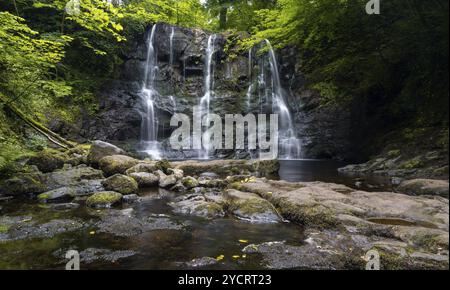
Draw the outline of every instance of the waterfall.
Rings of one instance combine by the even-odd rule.
[[[175,28],[173,27],[171,28],[170,41],[170,56],[169,65],[172,67],[174,63],[173,45],[173,43],[175,32]]]
[[[248,76],[250,83],[246,96],[247,113],[250,113],[251,107],[251,101],[253,88],[252,75],[252,69],[253,65],[252,58],[252,53],[253,49],[252,47],[249,51],[248,59],[249,57],[248,64]]]
[[[210,104],[214,86],[214,77],[213,58],[215,51],[215,43],[217,36],[214,34],[208,38],[208,40],[205,58],[206,57],[205,69],[204,84],[205,91],[203,96],[200,101],[200,107],[203,115],[210,113]],[[200,159],[209,159],[210,151],[209,153],[209,148],[205,147],[200,153]],[[203,139],[209,140],[208,137],[210,136],[203,136]],[[202,143],[205,144],[205,141]]]
[[[264,113],[270,111],[279,115],[279,138],[280,142],[279,147],[279,159],[297,159],[301,157],[301,143],[296,135],[292,115],[286,102],[280,78],[276,56],[273,48],[269,40],[266,40],[262,43],[268,47],[268,53],[261,57],[258,64],[260,72],[255,82],[250,76],[250,82],[247,94],[247,108],[251,110],[251,105],[253,94],[256,87],[258,95],[260,108],[260,113]],[[253,47],[249,52],[249,75],[252,76],[253,62]],[[269,65],[267,75],[266,72],[266,65]]]
[[[173,112],[176,112],[177,110],[177,106],[176,101],[174,96],[169,96],[169,98],[171,102],[173,110]]]
[[[158,129],[157,116],[155,111],[154,100],[158,95],[158,93],[155,87],[155,79],[158,71],[157,60],[157,55],[154,46],[154,39],[157,26],[155,23],[147,40],[147,57],[145,69],[144,79],[141,92],[141,103],[142,107],[141,114],[142,121],[141,122],[141,146],[144,152],[155,159],[160,159],[161,157],[157,140],[158,136]]]
[[[273,112],[279,114],[280,122],[280,134],[279,138],[280,142],[280,153],[279,155],[281,159],[295,159],[301,157],[301,144],[296,135],[291,113],[286,103],[284,96],[279,74],[278,65],[275,53],[270,41],[266,39],[265,42],[269,49],[269,59],[272,78],[272,100]]]

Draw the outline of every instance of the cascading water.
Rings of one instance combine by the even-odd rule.
[[[253,49],[252,47],[249,51],[248,59],[249,57],[248,64],[248,77],[250,81],[250,83],[249,87],[247,91],[246,98],[246,102],[248,113],[250,112],[251,108],[251,102],[253,89],[252,72],[253,63],[252,60],[252,53]]]
[[[279,114],[280,120],[280,134],[279,138],[280,142],[280,154],[279,152],[280,159],[291,159],[300,158],[301,154],[301,147],[300,140],[296,136],[291,113],[285,101],[279,75],[278,66],[274,50],[269,40],[266,39],[265,42],[269,49],[269,59],[272,77],[272,100],[273,112]]]
[[[266,61],[263,57],[259,62],[259,68],[260,70],[256,85],[253,81],[253,78],[250,77],[250,84],[247,93],[247,107],[250,108],[252,99],[252,95],[254,90],[254,86],[257,85],[260,108],[260,113],[264,113],[264,110],[268,110],[268,104],[272,106],[271,111],[279,115],[279,138],[280,142],[279,147],[279,159],[297,159],[301,157],[301,143],[296,135],[291,113],[286,103],[286,102],[281,84],[276,56],[273,48],[269,40],[265,40],[264,43],[268,48],[268,52],[265,56],[269,65],[271,78],[268,80],[266,79],[265,68]],[[252,74],[253,65],[252,60],[252,48],[249,53],[249,76],[253,75]]]
[[[175,28],[173,27],[171,28],[170,41],[169,39],[170,45],[170,57],[169,64],[172,68],[173,67],[174,61],[173,44],[175,33]]]
[[[160,159],[161,155],[157,139],[158,137],[158,126],[156,113],[154,103],[154,99],[159,95],[155,87],[155,80],[158,70],[157,61],[157,57],[154,45],[154,39],[157,26],[155,23],[147,40],[147,57],[145,69],[144,79],[141,92],[141,102],[142,106],[141,115],[142,120],[141,123],[141,145],[142,151],[154,159]]]
[[[213,58],[215,51],[215,43],[217,36],[214,34],[208,38],[206,53],[206,59],[205,68],[206,68],[204,80],[204,85],[205,91],[204,96],[201,98],[199,106],[200,105],[202,116],[210,113],[210,105],[214,87],[214,69],[213,64],[214,66]],[[207,147],[199,153],[199,158],[204,159],[209,159],[210,151]],[[207,136],[203,136],[205,140],[209,140]]]

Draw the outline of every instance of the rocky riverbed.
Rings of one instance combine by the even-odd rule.
[[[21,172],[16,172],[0,180],[0,268],[64,269],[66,250],[73,249],[80,251],[82,267],[93,269],[105,268],[160,269],[210,268],[215,269],[364,269],[367,262],[365,255],[370,249],[380,252],[382,269],[448,269],[449,213],[448,181],[420,179],[403,181],[394,192],[370,192],[340,184],[321,182],[291,182],[276,180],[279,167],[278,161],[227,160],[177,162],[141,160],[128,156],[125,151],[109,143],[96,141],[90,146],[82,145],[65,152],[53,152],[24,160]]]

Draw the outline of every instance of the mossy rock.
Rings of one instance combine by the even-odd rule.
[[[422,168],[424,165],[422,161],[420,159],[416,158],[414,159],[412,159],[405,162],[400,165],[400,169],[408,169],[406,170],[413,169]]]
[[[108,208],[121,202],[123,196],[120,193],[111,191],[106,191],[104,192],[98,192],[87,198],[86,203],[87,206],[97,208]]]
[[[124,175],[118,174],[117,174],[105,179],[102,183],[102,184],[106,190],[118,192],[125,195],[133,194],[137,193],[138,189],[138,184],[136,180],[130,177]]]
[[[0,225],[0,234],[2,234],[7,233],[10,227],[7,225]]]
[[[123,155],[114,155],[110,156],[107,156],[103,158],[99,161],[99,166],[102,171],[108,176],[110,176],[116,174],[125,174],[126,171],[130,168],[134,166],[139,163],[139,160],[137,160],[131,157]]]
[[[46,187],[44,183],[45,179],[44,175],[40,173],[17,173],[16,176],[0,182],[0,194],[7,195],[35,194],[41,193],[46,191]]]
[[[157,170],[160,170],[166,174],[169,174],[169,168],[171,168],[171,165],[169,161],[165,159],[156,162],[155,166]]]
[[[190,176],[188,176],[182,179],[182,184],[188,189],[189,189],[200,186],[198,180]]]
[[[38,153],[34,156],[31,157],[27,163],[29,165],[33,165],[37,166],[40,171],[46,173],[54,171],[63,167],[65,162],[70,158],[66,154],[49,150],[45,150]]]

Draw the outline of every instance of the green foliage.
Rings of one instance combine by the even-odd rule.
[[[289,45],[297,45],[303,70],[316,88],[323,89],[322,83],[326,83],[328,88],[333,87],[335,98],[351,96],[363,103],[365,98],[386,104],[387,114],[396,115],[403,115],[423,120],[429,123],[438,122],[448,123],[448,0],[428,1],[409,1],[403,0],[382,2],[382,15],[367,15],[364,10],[367,0],[328,0],[316,1],[278,0],[275,9],[263,9],[254,12],[261,21],[248,30],[253,33],[252,37],[240,43],[246,49],[268,37],[278,49]]]

